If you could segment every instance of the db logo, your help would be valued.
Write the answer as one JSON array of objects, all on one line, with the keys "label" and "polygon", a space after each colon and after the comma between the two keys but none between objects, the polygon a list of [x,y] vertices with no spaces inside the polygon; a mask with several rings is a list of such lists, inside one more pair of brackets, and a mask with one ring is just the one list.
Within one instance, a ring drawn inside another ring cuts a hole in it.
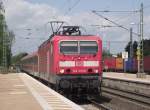
[{"label": "db logo", "polygon": [[76,61],[76,66],[83,66],[83,61]]}]

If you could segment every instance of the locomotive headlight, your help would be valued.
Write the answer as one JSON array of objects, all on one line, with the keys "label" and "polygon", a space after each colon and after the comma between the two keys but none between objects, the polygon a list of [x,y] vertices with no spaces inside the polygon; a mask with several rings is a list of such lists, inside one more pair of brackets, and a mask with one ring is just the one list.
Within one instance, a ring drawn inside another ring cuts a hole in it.
[{"label": "locomotive headlight", "polygon": [[98,70],[96,68],[95,73],[98,73]]},{"label": "locomotive headlight", "polygon": [[60,73],[64,73],[64,69],[60,69]]}]

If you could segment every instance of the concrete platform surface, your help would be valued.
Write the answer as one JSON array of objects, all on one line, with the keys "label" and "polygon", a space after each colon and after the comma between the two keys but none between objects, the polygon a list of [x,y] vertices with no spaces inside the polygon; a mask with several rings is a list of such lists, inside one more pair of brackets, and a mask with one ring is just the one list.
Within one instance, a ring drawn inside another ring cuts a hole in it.
[{"label": "concrete platform surface", "polygon": [[0,110],[42,110],[41,106],[38,103],[34,98],[28,89],[23,82],[19,75],[20,74],[0,74]]},{"label": "concrete platform surface", "polygon": [[123,80],[134,81],[144,83],[150,84],[150,75],[146,75],[146,78],[137,78],[136,74],[130,74],[132,73],[128,74],[130,73],[124,73],[110,72],[103,72],[103,77],[110,78],[119,79]]},{"label": "concrete platform surface", "polygon": [[82,110],[84,109],[69,100],[66,98],[57,93],[53,90],[47,87],[41,83],[24,73],[13,73],[9,74],[0,74],[0,110]]}]

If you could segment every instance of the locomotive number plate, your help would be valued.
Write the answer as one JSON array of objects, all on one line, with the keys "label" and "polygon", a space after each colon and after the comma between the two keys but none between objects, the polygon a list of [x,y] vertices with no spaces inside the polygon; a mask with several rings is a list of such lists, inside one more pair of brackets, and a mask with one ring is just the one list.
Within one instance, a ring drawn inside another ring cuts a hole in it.
[{"label": "locomotive number plate", "polygon": [[83,61],[76,61],[76,66],[83,66]]}]

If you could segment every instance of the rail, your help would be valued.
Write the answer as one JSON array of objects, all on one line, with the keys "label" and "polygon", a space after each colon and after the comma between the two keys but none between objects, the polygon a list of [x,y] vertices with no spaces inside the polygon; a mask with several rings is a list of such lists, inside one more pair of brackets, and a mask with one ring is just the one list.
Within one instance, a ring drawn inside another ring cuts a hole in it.
[{"label": "rail", "polygon": [[97,107],[101,110],[112,110],[112,109],[103,104],[101,104],[96,101],[92,98],[87,97],[89,98],[86,99],[93,104],[93,105]]},{"label": "rail", "polygon": [[150,96],[147,96],[143,94],[135,93],[137,92],[125,91],[118,88],[106,87],[103,86],[102,88],[102,92],[105,93],[112,95],[113,95],[126,99],[136,103],[139,104],[143,105],[147,107],[150,107]]}]

